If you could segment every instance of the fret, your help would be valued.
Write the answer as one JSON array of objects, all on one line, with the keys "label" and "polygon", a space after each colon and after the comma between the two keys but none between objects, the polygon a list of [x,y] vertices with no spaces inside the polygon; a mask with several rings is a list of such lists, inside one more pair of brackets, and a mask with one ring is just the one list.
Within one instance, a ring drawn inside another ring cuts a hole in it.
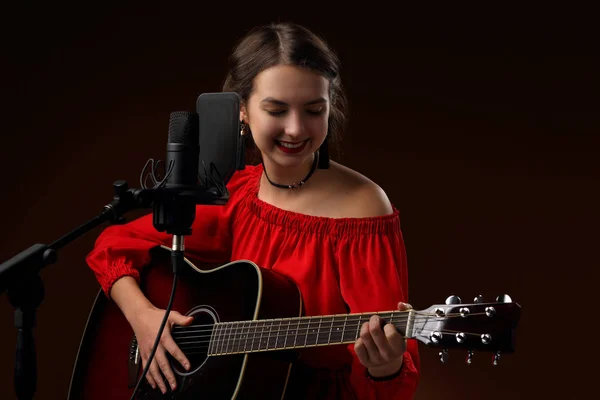
[{"label": "fret", "polygon": [[248,331],[247,324],[248,326],[248,321],[244,321],[239,324],[240,333],[238,345],[238,352],[242,352],[245,351],[247,343],[248,335]]},{"label": "fret", "polygon": [[221,323],[216,323],[213,329],[214,331],[214,342],[212,345],[212,353],[214,354],[218,354],[218,346],[220,338]]},{"label": "fret", "polygon": [[[269,330],[266,341],[266,350],[270,349],[269,348],[269,344],[274,338],[276,341],[276,336],[272,336],[275,334],[271,331],[273,331],[273,327],[274,321],[269,321],[270,323]],[[276,347],[274,346],[270,347],[272,348]]]},{"label": "fret", "polygon": [[279,342],[284,341],[285,337],[282,333],[282,319],[278,319],[279,325],[277,328],[275,343],[275,348],[278,349],[282,347],[285,347]]},{"label": "fret", "polygon": [[227,322],[227,331],[225,335],[225,354],[229,354],[230,352],[231,343],[232,339],[232,335],[231,334],[233,330],[233,325],[231,322]]},{"label": "fret", "polygon": [[341,341],[341,339],[343,335],[343,329],[341,325],[342,319],[341,317],[337,316],[333,317],[332,316],[332,321],[330,329],[330,334],[328,338],[327,344],[329,344]]},{"label": "fret", "polygon": [[242,330],[244,331],[244,346],[243,351],[248,351],[248,337],[250,325],[252,324],[252,322],[248,322],[248,327],[246,327],[246,322],[244,322],[242,326],[243,326]]},{"label": "fret", "polygon": [[350,316],[346,319],[343,334],[342,332],[343,342],[349,342],[356,341],[358,336],[360,335],[360,330],[361,320],[360,316]]},{"label": "fret", "polygon": [[236,330],[235,349],[236,354],[242,350],[242,343],[244,332],[243,328],[244,326],[244,322],[237,322],[236,325]]},{"label": "fret", "polygon": [[257,325],[258,327],[258,322],[254,321],[251,324],[253,331],[251,332],[252,336],[252,340],[251,342],[250,349],[248,350],[252,351],[255,350],[254,346],[256,335]]},{"label": "fret", "polygon": [[345,317],[345,318],[340,341],[343,343],[352,341],[354,336],[354,329],[351,325],[353,320],[352,319],[352,318]]},{"label": "fret", "polygon": [[227,323],[223,323],[219,337],[219,345],[220,343],[219,349],[219,353],[221,354],[225,354],[225,335],[227,331]]},{"label": "fret", "polygon": [[217,342],[218,338],[218,331],[220,327],[220,325],[219,324],[215,324],[212,329],[210,341],[209,346],[209,350],[208,355],[216,354],[215,353],[215,346]]},{"label": "fret", "polygon": [[[331,320],[331,325],[329,329],[329,334],[327,342],[327,344],[330,344],[331,342],[331,336],[333,332],[333,327],[335,319],[335,317],[332,317]],[[337,329],[339,329],[338,327]]]},{"label": "fret", "polygon": [[359,316],[358,319],[357,323],[356,332],[354,340],[356,341],[358,338],[360,334],[360,330],[362,323],[362,316]]},{"label": "fret", "polygon": [[255,345],[253,345],[253,350],[259,350],[261,349],[261,345],[263,341],[263,337],[265,321],[260,321],[258,322],[257,322],[255,338]]},{"label": "fret", "polygon": [[[208,348],[207,355],[211,355],[213,353],[214,343],[214,339],[218,325],[215,324],[211,329],[211,334],[209,340],[209,344]],[[179,345],[179,341],[177,344]]]},{"label": "fret", "polygon": [[314,344],[316,345],[320,343],[319,338],[321,328],[321,324],[323,319],[321,318],[319,318],[319,320],[315,342]]},{"label": "fret", "polygon": [[278,319],[273,321],[272,322],[272,330],[270,334],[270,338],[272,343],[273,343],[273,349],[278,349],[278,343],[280,336],[279,330],[279,326],[275,325],[279,322],[280,325],[281,321]]},{"label": "fret", "polygon": [[263,330],[261,344],[260,350],[268,350],[269,348],[270,332],[272,328],[272,321],[265,321],[263,326]]},{"label": "fret", "polygon": [[234,326],[234,324],[230,322],[228,322],[227,325],[228,328],[228,332],[226,334],[226,340],[225,353],[228,354],[231,352],[232,344],[232,333]]},{"label": "fret", "polygon": [[[324,318],[320,318],[319,324],[316,344],[328,344],[330,339],[331,333],[331,327],[333,324],[334,317],[328,317]],[[332,322],[328,322],[331,318]],[[323,332],[320,331],[323,330]]]},{"label": "fret", "polygon": [[295,348],[297,345],[298,334],[300,325],[301,319],[298,319],[297,321],[294,338],[294,342],[293,347]]},{"label": "fret", "polygon": [[235,322],[231,324],[230,341],[229,352],[232,353],[237,352],[238,348],[239,339],[237,338],[238,334],[238,330],[239,324]]},{"label": "fret", "polygon": [[287,341],[288,341],[290,325],[291,321],[290,319],[286,319],[287,325],[286,330],[285,337],[283,345],[283,348],[286,348],[287,346]]},{"label": "fret", "polygon": [[222,354],[224,353],[225,337],[225,333],[227,326],[227,324],[223,323],[221,326],[219,338],[219,342],[218,353]]},{"label": "fret", "polygon": [[308,339],[309,335],[311,319],[311,317],[308,318],[308,323],[306,329],[305,335],[304,346],[307,346]]},{"label": "fret", "polygon": [[230,352],[233,353],[239,351],[239,328],[240,324],[238,323],[232,323],[232,328],[233,334],[230,336],[232,337],[231,344]]}]

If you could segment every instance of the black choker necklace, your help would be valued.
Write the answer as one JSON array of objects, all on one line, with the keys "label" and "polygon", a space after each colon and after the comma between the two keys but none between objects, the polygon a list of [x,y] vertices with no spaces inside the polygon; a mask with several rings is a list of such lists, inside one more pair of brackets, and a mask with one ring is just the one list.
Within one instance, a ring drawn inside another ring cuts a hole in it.
[{"label": "black choker necklace", "polygon": [[309,172],[305,178],[298,183],[294,183],[290,185],[284,185],[276,183],[270,180],[263,162],[261,160],[262,166],[263,164],[263,169],[265,176],[270,184],[278,188],[285,189],[298,189],[306,183],[308,179],[312,176],[316,169],[318,165],[319,156],[319,152],[317,151],[314,157],[313,163]]}]

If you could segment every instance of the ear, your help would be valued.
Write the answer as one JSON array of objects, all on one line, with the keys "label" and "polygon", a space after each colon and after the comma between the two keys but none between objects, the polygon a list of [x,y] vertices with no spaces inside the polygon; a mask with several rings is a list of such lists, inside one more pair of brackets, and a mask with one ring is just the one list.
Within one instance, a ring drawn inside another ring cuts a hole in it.
[{"label": "ear", "polygon": [[248,119],[247,114],[247,109],[245,103],[241,103],[240,106],[240,121],[245,121],[247,124]]}]

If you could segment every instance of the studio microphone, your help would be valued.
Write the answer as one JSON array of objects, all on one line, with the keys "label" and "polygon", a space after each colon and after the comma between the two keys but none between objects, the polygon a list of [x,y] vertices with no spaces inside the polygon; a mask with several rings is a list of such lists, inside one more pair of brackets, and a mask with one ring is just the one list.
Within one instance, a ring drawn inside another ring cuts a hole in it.
[{"label": "studio microphone", "polygon": [[199,116],[196,112],[178,111],[170,114],[167,150],[165,162],[165,176],[161,187],[157,188],[156,200],[153,205],[153,226],[160,232],[165,232],[181,239],[176,240],[183,245],[183,236],[192,234],[191,227],[195,219],[196,199],[201,192],[201,188],[198,181],[199,153]]}]

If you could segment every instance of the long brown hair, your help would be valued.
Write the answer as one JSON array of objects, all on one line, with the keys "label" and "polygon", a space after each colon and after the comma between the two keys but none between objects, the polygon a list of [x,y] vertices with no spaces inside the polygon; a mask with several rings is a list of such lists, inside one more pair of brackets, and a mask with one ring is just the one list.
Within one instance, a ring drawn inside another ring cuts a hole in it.
[{"label": "long brown hair", "polygon": [[[245,104],[248,100],[253,89],[254,78],[265,69],[278,65],[292,65],[314,71],[324,76],[329,82],[330,112],[328,123],[328,142],[339,155],[340,151],[341,134],[347,120],[347,100],[341,82],[339,60],[336,54],[330,49],[325,40],[301,25],[290,23],[274,23],[253,28],[238,42],[229,58],[229,71],[222,88],[223,92],[236,92]],[[251,135],[246,135],[250,142],[248,146],[252,148]]]}]

